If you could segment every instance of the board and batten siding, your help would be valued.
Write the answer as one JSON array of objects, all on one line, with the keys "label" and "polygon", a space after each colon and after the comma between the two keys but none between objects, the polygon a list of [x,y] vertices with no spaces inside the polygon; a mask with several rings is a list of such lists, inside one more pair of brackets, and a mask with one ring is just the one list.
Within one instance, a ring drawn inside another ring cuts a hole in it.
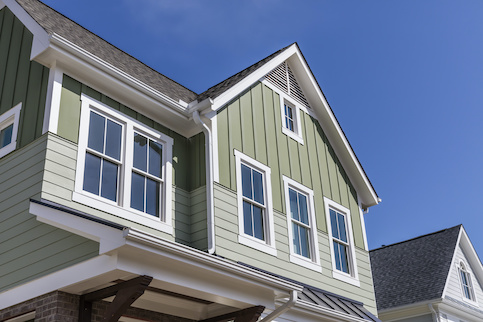
[{"label": "board and batten siding", "polygon": [[274,213],[274,221],[277,253],[276,257],[238,243],[238,217],[236,192],[219,184],[215,184],[214,195],[215,219],[216,253],[221,256],[257,267],[334,293],[363,302],[366,308],[372,312],[376,313],[376,305],[373,290],[372,276],[368,252],[356,247],[356,261],[361,286],[357,287],[333,278],[332,273],[332,266],[328,234],[318,229],[319,254],[321,261],[322,273],[314,271],[289,261],[289,244],[286,215],[275,209]]},{"label": "board and batten siding", "polygon": [[458,245],[456,248],[456,252],[453,264],[450,269],[445,296],[450,297],[459,301],[463,302],[463,294],[461,278],[458,270],[460,262],[463,261],[467,269],[470,274],[473,287],[477,302],[479,307],[483,309],[483,290],[481,285],[477,279],[461,247]]},{"label": "board and batten siding", "polygon": [[98,243],[68,232],[37,221],[35,216],[29,213],[29,198],[40,199],[41,195],[46,150],[48,143],[46,134],[23,148],[19,149],[0,159],[0,292],[61,269],[70,266],[98,255]]},{"label": "board and batten siding", "polygon": [[187,138],[156,122],[130,108],[78,81],[64,74],[60,106],[57,134],[77,144],[80,122],[81,100],[81,94],[84,94],[150,127],[174,139],[173,150],[173,185],[186,191],[191,191],[205,185],[206,184],[205,157],[205,140],[202,132],[190,138]]},{"label": "board and batten siding", "polygon": [[217,114],[219,169],[219,183],[226,187],[236,191],[236,175],[234,150],[238,150],[271,168],[271,176],[273,209],[286,214],[282,176],[287,176],[313,190],[316,213],[317,228],[327,233],[327,226],[323,198],[324,196],[348,208],[351,212],[355,246],[364,249],[364,241],[356,193],[318,121],[304,112],[300,111],[303,145],[282,133],[282,125],[280,101],[280,97],[278,93],[262,83],[257,83],[230,103]]},{"label": "board and batten siding", "polygon": [[31,33],[6,6],[0,12],[0,115],[4,113],[19,103],[22,103],[17,141],[17,148],[23,147],[30,143],[42,135],[43,120],[46,98],[49,69],[42,65],[34,61],[30,61],[30,55],[33,37]]}]

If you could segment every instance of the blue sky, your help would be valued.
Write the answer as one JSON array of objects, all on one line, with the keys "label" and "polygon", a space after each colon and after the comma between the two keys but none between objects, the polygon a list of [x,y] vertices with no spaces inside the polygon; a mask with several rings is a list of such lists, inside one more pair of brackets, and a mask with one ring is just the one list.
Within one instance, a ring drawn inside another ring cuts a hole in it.
[{"label": "blue sky", "polygon": [[85,0],[81,1],[43,0],[49,5],[155,69],[194,91],[201,92],[281,48],[297,41],[303,53],[371,181],[383,201],[365,216],[370,249],[460,224],[464,225],[478,253],[483,256],[482,214],[483,154],[483,89],[483,0],[407,0],[401,1],[379,0],[306,0],[302,1],[270,0],[227,1],[223,0]]}]

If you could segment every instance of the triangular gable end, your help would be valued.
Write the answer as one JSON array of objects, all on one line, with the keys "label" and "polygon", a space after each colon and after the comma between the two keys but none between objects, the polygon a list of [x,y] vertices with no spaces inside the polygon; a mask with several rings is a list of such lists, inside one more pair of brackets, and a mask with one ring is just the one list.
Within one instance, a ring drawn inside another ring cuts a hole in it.
[{"label": "triangular gable end", "polygon": [[[447,278],[443,294],[444,298],[464,304],[481,308],[483,307],[483,267],[479,258],[463,226],[461,226],[459,235],[449,272]],[[470,287],[464,286],[463,283],[469,283]],[[464,282],[463,279],[469,279]]]},{"label": "triangular gable end", "polygon": [[[311,113],[319,122],[356,191],[362,208],[366,209],[381,202],[355,154],[337,120],[298,46],[295,42],[290,46],[277,53],[266,62],[237,82],[228,86],[224,92],[218,94],[214,97],[203,97],[200,103],[195,102],[191,103],[191,110],[203,110],[201,114],[207,114],[211,111],[217,111],[257,82],[265,80],[271,84],[276,83],[276,87],[287,93],[289,92],[289,84],[295,85],[291,90],[294,99],[308,107]],[[287,84],[280,81],[283,77],[284,63],[288,67],[285,71]],[[274,82],[273,77],[282,78]],[[271,82],[267,79],[273,75]],[[242,75],[245,71],[238,73]]]}]

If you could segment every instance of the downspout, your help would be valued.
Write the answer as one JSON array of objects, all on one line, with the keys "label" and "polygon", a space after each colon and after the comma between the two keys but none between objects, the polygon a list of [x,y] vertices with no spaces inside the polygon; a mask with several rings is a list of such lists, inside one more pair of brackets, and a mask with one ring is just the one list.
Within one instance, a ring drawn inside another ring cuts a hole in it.
[{"label": "downspout", "polygon": [[258,321],[261,322],[267,322],[272,321],[287,311],[294,306],[297,301],[298,296],[298,292],[294,290],[292,290],[290,295],[290,299],[285,303],[281,306],[276,309],[268,315],[260,320]]},{"label": "downspout", "polygon": [[430,310],[435,318],[435,322],[440,322],[440,318],[438,313],[435,310],[432,304],[430,303],[429,302],[428,306]]},{"label": "downspout", "polygon": [[198,110],[193,111],[193,118],[196,124],[201,124],[203,127],[203,131],[205,135],[205,141],[206,151],[205,155],[206,167],[206,187],[207,209],[207,223],[208,245],[208,254],[215,254],[215,243],[214,226],[214,222],[213,185],[213,158],[212,133],[210,129],[201,119]]}]

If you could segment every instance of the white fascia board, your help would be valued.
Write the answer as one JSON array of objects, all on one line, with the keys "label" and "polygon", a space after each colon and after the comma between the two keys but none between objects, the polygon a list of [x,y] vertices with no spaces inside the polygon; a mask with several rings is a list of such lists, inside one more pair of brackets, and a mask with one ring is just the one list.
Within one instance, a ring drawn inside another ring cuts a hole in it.
[{"label": "white fascia board", "polygon": [[99,242],[99,253],[102,254],[117,248],[125,244],[125,241],[122,230],[117,229],[86,219],[55,209],[32,202],[30,202],[29,212],[37,217],[38,221],[64,230],[86,238],[94,241]]},{"label": "white fascia board", "polygon": [[477,276],[479,284],[482,285],[483,281],[483,267],[478,255],[476,252],[472,243],[463,227],[461,227],[460,232],[458,243],[464,251],[465,256],[469,263],[474,274]]},{"label": "white fascia board", "polygon": [[125,238],[134,246],[140,248],[178,260],[182,260],[191,265],[202,266],[206,269],[211,270],[222,271],[229,275],[238,279],[242,279],[252,283],[254,282],[278,289],[284,291],[292,291],[290,290],[302,291],[303,287],[297,284],[270,275],[214,256],[190,247],[174,242],[163,239],[158,237],[135,229],[129,228],[124,231]]},{"label": "white fascia board", "polygon": [[472,321],[476,320],[479,321],[483,321],[483,313],[470,306],[462,304],[452,301],[448,299],[443,299],[442,302],[437,305],[438,310],[441,310],[452,315],[456,316],[462,320],[467,320]]},{"label": "white fascia board", "polygon": [[276,67],[282,63],[298,51],[296,45],[294,44],[288,48],[272,59],[264,65],[257,70],[253,72],[235,85],[231,88],[213,100],[213,104],[212,109],[216,111],[223,107],[226,104],[247,88],[258,81],[264,76]]},{"label": "white fascia board", "polygon": [[116,269],[117,257],[102,255],[83,262],[55,272],[0,293],[0,310],[59,289],[108,273]]},{"label": "white fascia board", "polygon": [[49,41],[50,37],[48,33],[25,11],[15,0],[2,0],[4,5],[6,5],[12,12],[22,23],[33,35],[33,39],[31,52],[30,59],[34,59],[37,55],[44,51],[49,45]]}]

